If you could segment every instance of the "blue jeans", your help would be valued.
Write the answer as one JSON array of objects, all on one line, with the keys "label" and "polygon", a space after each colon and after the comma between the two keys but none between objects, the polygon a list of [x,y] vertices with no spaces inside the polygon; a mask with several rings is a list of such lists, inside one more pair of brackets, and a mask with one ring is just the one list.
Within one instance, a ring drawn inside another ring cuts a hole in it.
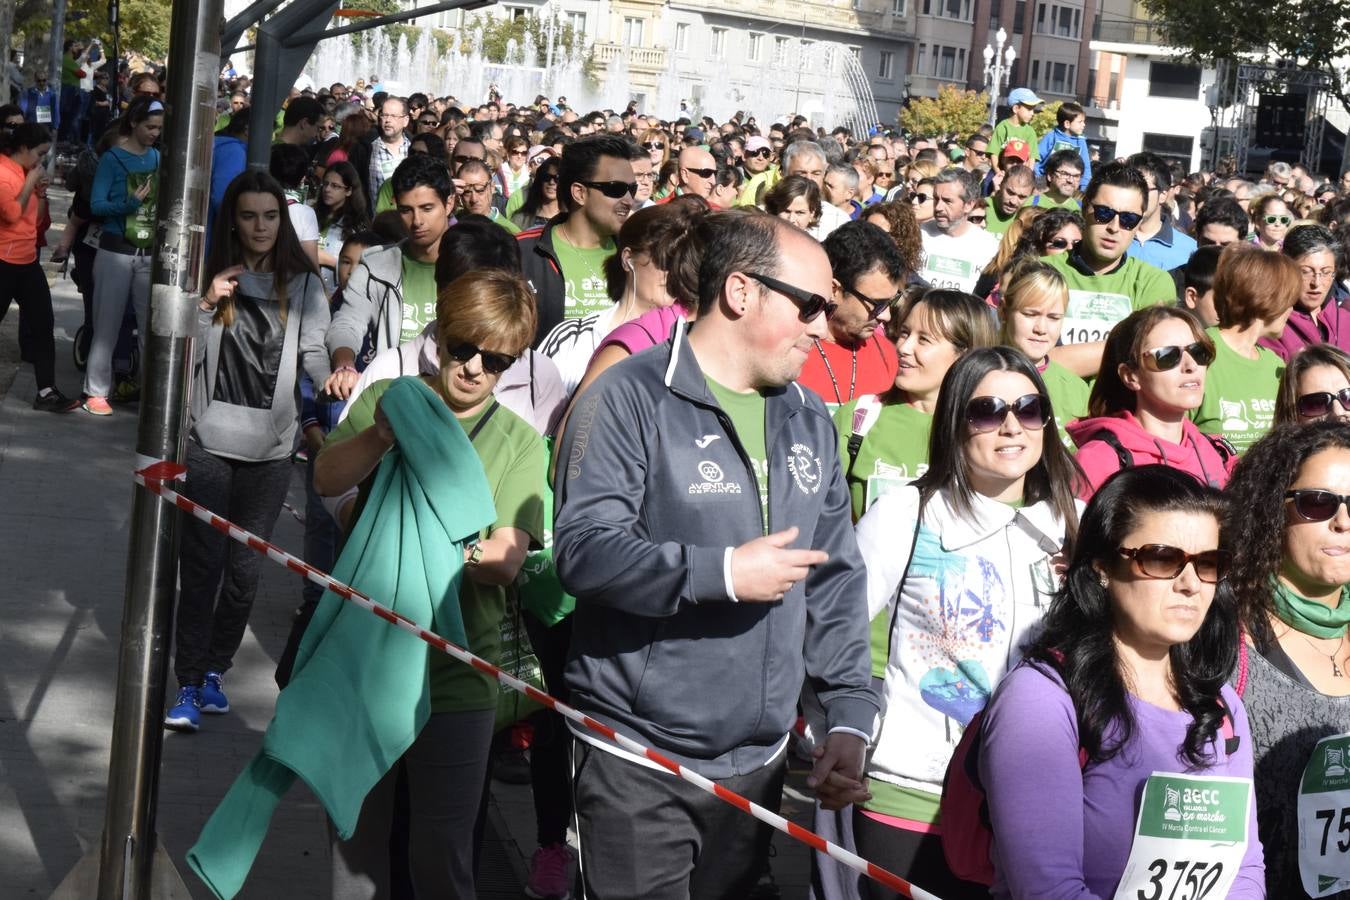
[{"label": "blue jeans", "polygon": [[[304,547],[304,561],[324,572],[331,573],[337,555],[338,529],[337,523],[325,508],[313,485],[313,474],[316,454],[311,454],[306,467],[306,497]],[[307,605],[316,605],[326,589],[309,579],[303,578],[302,601]]]},{"label": "blue jeans", "polygon": [[80,90],[78,85],[62,85],[60,90],[59,109],[60,117],[58,131],[58,140],[73,142],[79,140],[80,106]]}]

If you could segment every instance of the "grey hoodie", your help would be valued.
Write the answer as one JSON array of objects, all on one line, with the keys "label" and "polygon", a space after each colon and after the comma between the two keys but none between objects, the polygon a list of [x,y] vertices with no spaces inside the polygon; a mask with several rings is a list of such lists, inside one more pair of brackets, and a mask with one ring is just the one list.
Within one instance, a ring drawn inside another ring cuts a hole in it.
[{"label": "grey hoodie", "polygon": [[343,303],[333,317],[327,337],[327,347],[330,354],[339,348],[346,347],[360,355],[368,337],[367,356],[360,368],[378,353],[400,344],[403,318],[402,275],[402,244],[367,249],[353,270],[343,291]]},{"label": "grey hoodie", "polygon": [[190,407],[190,436],[204,449],[221,457],[256,462],[286,458],[293,450],[298,422],[298,387],[300,366],[320,386],[331,373],[323,341],[331,317],[319,275],[305,272],[292,277],[287,286],[287,313],[283,323],[271,273],[244,272],[239,276],[235,297],[236,319],[228,329],[215,320],[215,313],[199,312]]}]

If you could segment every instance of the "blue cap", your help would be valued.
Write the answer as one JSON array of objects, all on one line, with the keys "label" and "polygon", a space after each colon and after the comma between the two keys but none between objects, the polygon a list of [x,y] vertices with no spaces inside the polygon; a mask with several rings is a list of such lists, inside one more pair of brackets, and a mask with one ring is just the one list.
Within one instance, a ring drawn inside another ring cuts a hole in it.
[{"label": "blue cap", "polygon": [[1018,88],[1011,91],[1008,96],[1008,101],[1010,105],[1024,105],[1030,107],[1038,106],[1044,102],[1030,89],[1025,88]]}]

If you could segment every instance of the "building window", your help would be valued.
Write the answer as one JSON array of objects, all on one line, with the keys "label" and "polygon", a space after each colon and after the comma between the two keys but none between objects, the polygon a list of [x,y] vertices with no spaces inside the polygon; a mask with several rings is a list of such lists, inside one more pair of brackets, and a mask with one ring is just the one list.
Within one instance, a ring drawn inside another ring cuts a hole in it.
[{"label": "building window", "polygon": [[710,54],[713,59],[724,59],[726,54],[726,39],[727,29],[716,27],[711,28],[711,37]]},{"label": "building window", "polygon": [[750,33],[748,40],[747,58],[750,62],[759,62],[761,58],[763,38],[763,35],[759,33]]},{"label": "building window", "polygon": [[803,70],[810,71],[813,66],[812,52],[814,45],[814,41],[808,40],[802,40],[800,49],[801,59],[800,65]]},{"label": "building window", "polygon": [[1031,60],[1030,77],[1030,84],[1033,89],[1039,86],[1039,72],[1040,60]]},{"label": "building window", "polygon": [[904,16],[907,11],[907,0],[893,0],[892,9],[893,16]]},{"label": "building window", "polygon": [[788,64],[789,39],[785,37],[777,37],[775,40],[774,63],[778,66],[784,66]]},{"label": "building window", "polygon": [[941,52],[939,66],[938,77],[945,80],[954,80],[956,76],[956,48],[950,47],[943,47]]},{"label": "building window", "polygon": [[1026,9],[1027,5],[1026,0],[1017,0],[1015,7],[1015,11],[1013,27],[1013,34],[1021,34],[1025,32]]},{"label": "building window", "polygon": [[918,47],[914,72],[918,74],[923,75],[927,75],[926,66],[926,44],[920,43]]},{"label": "building window", "polygon": [[1047,89],[1052,93],[1062,94],[1065,93],[1065,81],[1067,73],[1067,65],[1062,62],[1055,62],[1050,68],[1051,72]]},{"label": "building window", "polygon": [[586,13],[582,12],[567,12],[567,24],[573,29],[574,33],[580,35],[586,33]]},{"label": "building window", "polygon": [[643,45],[644,31],[644,22],[641,18],[633,17],[625,17],[623,23],[623,46],[639,47]]},{"label": "building window", "polygon": [[524,7],[509,6],[506,8],[507,18],[513,21],[524,19],[528,17],[529,13],[529,9]]},{"label": "building window", "polygon": [[1150,96],[1186,99],[1195,99],[1199,97],[1201,72],[1199,67],[1191,65],[1155,61],[1150,63],[1149,90]]},{"label": "building window", "polygon": [[971,21],[971,0],[923,0],[922,14],[965,21]]},{"label": "building window", "polygon": [[959,80],[965,80],[967,75],[966,56],[967,50],[964,48],[958,48],[957,70],[956,77]]},{"label": "building window", "polygon": [[686,23],[677,23],[675,29],[674,45],[675,52],[687,52],[688,48],[688,39],[689,25]]},{"label": "building window", "polygon": [[1036,33],[1045,33],[1046,23],[1047,4],[1040,2],[1037,6],[1037,16],[1035,29]]},{"label": "building window", "polygon": [[893,77],[893,72],[894,52],[884,50],[880,52],[880,58],[878,70],[878,78],[889,80]]},{"label": "building window", "polygon": [[1070,64],[1068,68],[1066,93],[1072,95],[1077,93],[1076,72],[1076,64]]}]

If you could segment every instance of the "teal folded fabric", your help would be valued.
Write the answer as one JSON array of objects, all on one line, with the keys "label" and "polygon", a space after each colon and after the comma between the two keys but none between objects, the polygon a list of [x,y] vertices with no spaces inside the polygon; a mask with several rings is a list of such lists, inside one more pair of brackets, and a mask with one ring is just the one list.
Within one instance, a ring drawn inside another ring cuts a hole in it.
[{"label": "teal folded fabric", "polygon": [[[189,866],[218,897],[231,898],[239,891],[257,855],[277,803],[298,775],[320,799],[341,837],[350,837],[366,794],[413,743],[429,715],[428,648],[420,639],[327,592],[301,642],[291,682],[280,694],[260,752],[234,782],[187,855]],[[458,596],[465,543],[496,519],[490,488],[472,444],[445,404],[418,378],[404,377],[391,386],[380,401],[398,440],[379,466],[364,509],[334,569],[334,577],[456,644],[466,643]]]}]

